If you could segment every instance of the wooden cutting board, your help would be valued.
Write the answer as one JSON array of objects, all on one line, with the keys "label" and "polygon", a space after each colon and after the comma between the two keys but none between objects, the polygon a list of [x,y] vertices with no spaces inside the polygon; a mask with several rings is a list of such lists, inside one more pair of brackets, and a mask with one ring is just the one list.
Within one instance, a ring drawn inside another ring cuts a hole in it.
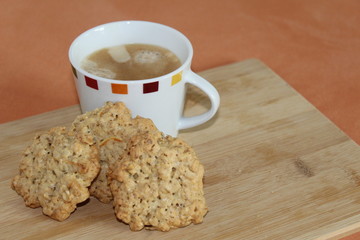
[{"label": "wooden cutting board", "polygon": [[[183,132],[179,135],[194,147],[205,167],[205,192],[210,211],[202,224],[190,226],[165,233],[154,231],[131,232],[128,226],[116,220],[111,205],[103,204],[92,198],[86,203],[81,205],[65,222],[57,222],[43,215],[40,208],[34,209],[25,207],[22,199],[10,187],[10,179],[16,174],[21,153],[37,131],[42,131],[57,125],[67,125],[80,113],[79,106],[75,106],[0,125],[0,193],[0,239],[203,239],[292,239],[337,238],[360,229],[360,147],[341,131],[283,80],[262,63],[254,58],[246,61],[210,69],[200,74],[214,84],[221,96],[221,106],[216,117],[204,125]],[[186,115],[196,114],[206,110],[210,103],[198,89],[190,88],[186,105]]]}]

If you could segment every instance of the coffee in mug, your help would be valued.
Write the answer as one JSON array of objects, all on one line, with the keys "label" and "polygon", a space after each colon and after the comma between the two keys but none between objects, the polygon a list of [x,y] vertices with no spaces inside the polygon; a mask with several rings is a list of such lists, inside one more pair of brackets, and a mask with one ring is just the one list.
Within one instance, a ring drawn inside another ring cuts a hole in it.
[{"label": "coffee in mug", "polygon": [[82,62],[81,67],[86,71],[97,76],[117,80],[138,80],[154,78],[167,74],[175,70],[181,66],[181,61],[174,53],[167,49],[156,45],[146,44],[125,44],[101,49],[94,52],[85,58]]}]

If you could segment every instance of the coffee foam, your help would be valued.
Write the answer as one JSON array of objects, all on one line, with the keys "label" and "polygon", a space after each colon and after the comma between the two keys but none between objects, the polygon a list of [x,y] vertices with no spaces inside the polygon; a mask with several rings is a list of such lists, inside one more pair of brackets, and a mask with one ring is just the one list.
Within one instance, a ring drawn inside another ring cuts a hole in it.
[{"label": "coffee foam", "polygon": [[131,58],[130,54],[129,53],[124,45],[119,45],[121,46],[117,46],[108,48],[108,52],[110,56],[111,56],[113,60],[119,63],[121,63],[129,61]]},{"label": "coffee foam", "polygon": [[87,59],[84,59],[81,64],[81,67],[86,71],[92,74],[100,77],[112,79],[116,77],[116,73],[108,69],[98,67],[98,64],[94,62]]},{"label": "coffee foam", "polygon": [[134,53],[134,62],[142,64],[153,63],[160,61],[162,57],[162,53],[158,52],[159,51],[145,50],[139,50]]}]

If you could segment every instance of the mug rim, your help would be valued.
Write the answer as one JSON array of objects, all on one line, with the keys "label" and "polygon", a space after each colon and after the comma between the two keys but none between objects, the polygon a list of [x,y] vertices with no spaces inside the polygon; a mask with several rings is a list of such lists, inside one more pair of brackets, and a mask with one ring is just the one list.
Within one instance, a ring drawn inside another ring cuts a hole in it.
[{"label": "mug rim", "polygon": [[[177,30],[169,26],[155,22],[138,20],[127,20],[123,21],[117,21],[105,23],[94,27],[87,30],[83,32],[74,39],[71,44],[69,48],[68,55],[71,65],[78,71],[85,76],[101,81],[111,83],[117,83],[121,82],[129,84],[144,83],[156,81],[161,81],[161,79],[166,79],[171,76],[182,71],[189,66],[190,66],[193,55],[193,49],[192,45],[190,41],[184,34]],[[109,25],[124,24],[133,24],[131,23],[137,24],[135,23],[145,24],[156,25],[164,28],[175,33],[184,40],[188,50],[188,55],[184,62],[183,62],[181,66],[171,72],[161,76],[157,77],[144,79],[134,80],[129,80],[111,79],[98,76],[90,73],[81,68],[78,64],[74,64],[73,55],[73,51],[77,42],[83,37],[90,32],[98,31],[105,27]]]}]

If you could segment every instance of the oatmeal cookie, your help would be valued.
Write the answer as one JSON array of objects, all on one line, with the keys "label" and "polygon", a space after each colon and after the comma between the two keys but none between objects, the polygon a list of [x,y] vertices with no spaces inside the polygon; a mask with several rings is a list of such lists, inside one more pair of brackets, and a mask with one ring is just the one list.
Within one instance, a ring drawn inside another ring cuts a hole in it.
[{"label": "oatmeal cookie", "polygon": [[140,132],[145,132],[158,131],[152,121],[148,119],[140,117],[132,118],[130,111],[123,102],[111,103],[113,102],[108,102],[102,107],[78,116],[72,124],[72,131],[77,132],[90,133],[94,138],[99,149],[101,169],[100,173],[90,187],[90,194],[104,203],[108,203],[112,201],[113,197],[109,187],[107,176],[108,168],[121,157],[130,137]]},{"label": "oatmeal cookie", "polygon": [[114,205],[116,216],[121,220],[129,225],[131,230],[136,231],[144,228],[164,231],[168,231],[172,228],[184,227],[192,223],[201,223],[208,210],[205,201],[203,189],[203,178],[204,170],[203,166],[199,161],[193,149],[180,139],[168,136],[164,136],[159,133],[151,133],[139,134],[132,137],[128,145],[122,160],[116,163],[110,171],[109,176],[111,179],[110,187],[114,197]]},{"label": "oatmeal cookie", "polygon": [[24,198],[25,205],[33,208],[42,207],[43,213],[57,220],[62,221],[69,217],[72,212],[76,209],[76,204],[85,201],[90,196],[88,188],[93,180],[99,172],[100,168],[98,157],[98,152],[93,140],[90,136],[81,134],[75,134],[67,131],[66,127],[55,127],[44,133],[36,135],[31,145],[27,147],[23,154],[20,164],[18,175],[13,178],[11,186],[14,190]]}]

